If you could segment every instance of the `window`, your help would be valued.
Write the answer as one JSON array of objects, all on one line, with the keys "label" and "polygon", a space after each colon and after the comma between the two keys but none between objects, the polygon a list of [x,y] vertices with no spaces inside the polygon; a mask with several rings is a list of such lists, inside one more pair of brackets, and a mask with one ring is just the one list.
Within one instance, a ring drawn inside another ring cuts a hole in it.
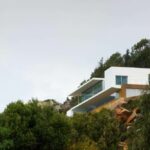
[{"label": "window", "polygon": [[127,76],[116,76],[116,85],[118,85],[127,84],[128,80],[127,82],[128,78]]},{"label": "window", "polygon": [[82,93],[81,100],[82,101],[83,101],[91,97],[101,91],[102,91],[103,86],[103,82],[101,81],[97,83]]},{"label": "window", "polygon": [[148,81],[150,85],[150,73],[148,76]]},{"label": "window", "polygon": [[127,76],[122,76],[122,84],[127,84]]},{"label": "window", "polygon": [[121,76],[116,76],[116,83],[117,85],[121,85]]}]

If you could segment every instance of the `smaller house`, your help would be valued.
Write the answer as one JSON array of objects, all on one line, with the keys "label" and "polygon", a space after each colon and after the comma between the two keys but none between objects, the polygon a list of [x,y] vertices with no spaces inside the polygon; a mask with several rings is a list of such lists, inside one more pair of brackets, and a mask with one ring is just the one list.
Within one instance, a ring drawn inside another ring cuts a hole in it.
[{"label": "smaller house", "polygon": [[73,97],[77,97],[78,99],[78,104],[67,111],[67,116],[73,116],[74,113],[96,112],[98,112],[103,108],[113,109],[121,103],[125,102],[126,98],[136,97],[141,95],[142,94],[144,89],[150,84],[150,68],[144,68],[124,67],[110,67],[110,68],[106,70],[104,74],[104,78],[93,78],[84,84],[74,91],[68,96]]}]

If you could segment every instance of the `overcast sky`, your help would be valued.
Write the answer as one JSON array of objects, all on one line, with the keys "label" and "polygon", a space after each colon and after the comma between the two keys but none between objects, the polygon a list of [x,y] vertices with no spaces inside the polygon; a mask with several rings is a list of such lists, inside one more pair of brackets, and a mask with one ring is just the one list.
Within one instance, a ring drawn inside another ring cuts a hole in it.
[{"label": "overcast sky", "polygon": [[0,0],[0,92],[0,112],[9,103],[18,99],[21,99],[25,101],[33,97],[41,99],[41,100],[51,98],[58,100],[59,102],[63,102],[69,93],[77,87],[81,81],[88,78],[96,66],[101,57],[108,58],[113,53],[117,51],[124,53],[126,49],[131,47],[134,43],[138,42],[141,38],[150,38],[150,1],[148,0],[66,0]]}]

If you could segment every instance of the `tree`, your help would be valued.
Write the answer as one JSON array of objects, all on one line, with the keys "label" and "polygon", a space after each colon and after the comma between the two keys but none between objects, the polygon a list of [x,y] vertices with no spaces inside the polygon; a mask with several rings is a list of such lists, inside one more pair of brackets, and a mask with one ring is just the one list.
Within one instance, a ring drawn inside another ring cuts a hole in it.
[{"label": "tree", "polygon": [[94,77],[104,77],[104,70],[106,69],[104,65],[103,58],[103,56],[100,60],[99,64],[97,65],[99,66],[95,68],[93,73],[91,74],[91,78]]},{"label": "tree", "polygon": [[108,149],[112,150],[116,150],[117,148],[118,142],[120,138],[119,131],[119,122],[115,119],[114,115],[111,111],[103,109],[100,113],[90,114],[91,113],[83,114],[77,114],[72,118],[72,122],[74,131],[72,136],[73,142],[71,143],[77,143],[84,142],[82,137],[87,137],[87,139],[89,139],[93,141],[93,143],[97,143],[98,150],[99,149],[108,150]]},{"label": "tree", "polygon": [[68,119],[65,115],[58,112],[53,109],[55,108],[49,107],[44,107],[42,108],[37,105],[38,101],[32,101],[27,104],[25,104],[20,101],[15,102],[17,103],[12,103],[8,105],[8,106],[5,110],[0,117],[2,121],[0,128],[0,133],[1,141],[0,146],[5,149],[18,150],[50,150],[48,149],[55,150],[66,150],[67,145],[70,137],[70,131],[71,127],[70,123]]},{"label": "tree", "polygon": [[80,137],[80,141],[79,141],[76,143],[75,143],[68,147],[68,150],[99,150],[98,145],[97,147],[97,143],[90,139],[86,136],[82,136],[84,137]]},{"label": "tree", "polygon": [[0,115],[0,149],[3,150],[9,150],[13,148],[14,144],[14,143],[11,137],[11,129],[8,127],[6,127],[5,120],[6,119],[4,114],[2,112]]},{"label": "tree", "polygon": [[116,52],[117,53],[112,54],[109,59],[106,60],[104,64],[103,59],[102,57],[99,63],[99,66],[96,68],[95,69],[93,73],[91,74],[91,78],[94,77],[104,77],[104,71],[110,67],[113,66],[123,66],[123,58],[120,53]]},{"label": "tree", "polygon": [[123,59],[120,53],[119,52],[115,52],[117,53],[112,54],[108,60],[106,60],[105,65],[106,67],[107,65],[107,69],[108,68],[112,66],[123,66]]},{"label": "tree", "polygon": [[130,62],[131,56],[130,58],[130,53],[129,49],[127,49],[125,54],[123,56],[124,62],[124,66],[126,66],[126,67],[130,66]]},{"label": "tree", "polygon": [[132,47],[131,56],[130,66],[135,67],[150,67],[150,62],[149,64],[150,60],[150,40],[146,39],[142,39],[141,41],[136,44]]},{"label": "tree", "polygon": [[150,96],[149,92],[145,94],[140,98],[140,102],[139,107],[141,111],[141,117],[137,119],[135,123],[133,125],[128,131],[128,136],[129,150],[149,150],[150,138],[150,109],[149,111],[150,105]]},{"label": "tree", "polygon": [[104,77],[104,71],[110,67],[113,66],[117,66],[134,67],[143,67],[145,68],[150,67],[150,40],[146,39],[142,39],[137,43],[133,45],[130,51],[129,48],[123,56],[118,52],[117,52],[113,54],[104,62],[102,57],[99,64],[94,70],[91,74],[91,78],[94,77]]}]

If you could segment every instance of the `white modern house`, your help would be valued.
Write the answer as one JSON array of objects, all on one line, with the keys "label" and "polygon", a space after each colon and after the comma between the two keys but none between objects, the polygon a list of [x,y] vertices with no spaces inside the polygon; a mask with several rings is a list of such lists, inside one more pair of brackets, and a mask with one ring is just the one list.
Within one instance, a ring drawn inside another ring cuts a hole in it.
[{"label": "white modern house", "polygon": [[148,68],[144,68],[124,67],[110,67],[110,68],[106,70],[104,74],[104,78],[93,78],[88,81],[70,94],[69,96],[72,97],[77,97],[78,99],[78,104],[67,111],[67,116],[73,116],[74,113],[91,112],[97,112],[99,111],[103,108],[114,109],[114,107],[122,101],[124,101],[128,98],[140,96],[143,92],[143,91],[150,83],[150,69]]}]

